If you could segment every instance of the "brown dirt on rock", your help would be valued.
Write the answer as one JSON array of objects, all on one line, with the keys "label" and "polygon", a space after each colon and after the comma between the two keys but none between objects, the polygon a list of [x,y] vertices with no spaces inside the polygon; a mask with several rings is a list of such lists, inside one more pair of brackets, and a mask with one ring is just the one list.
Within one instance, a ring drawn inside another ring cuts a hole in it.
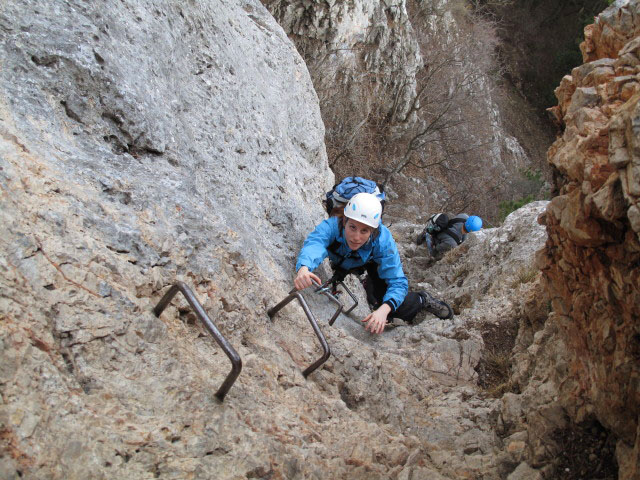
[{"label": "brown dirt on rock", "polygon": [[512,361],[512,351],[518,331],[518,325],[515,318],[499,324],[484,322],[475,326],[481,333],[485,346],[481,359],[475,369],[478,374],[478,385],[484,389],[492,396],[498,397],[507,392],[515,392],[515,386],[510,381]]}]

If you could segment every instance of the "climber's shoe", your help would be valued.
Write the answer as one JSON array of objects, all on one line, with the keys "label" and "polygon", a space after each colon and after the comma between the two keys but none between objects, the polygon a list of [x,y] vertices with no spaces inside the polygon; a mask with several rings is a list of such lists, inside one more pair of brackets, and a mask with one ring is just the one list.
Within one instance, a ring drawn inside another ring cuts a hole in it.
[{"label": "climber's shoe", "polygon": [[437,299],[425,291],[421,291],[417,293],[420,295],[423,308],[441,319],[449,319],[453,318],[453,311],[451,307],[445,302]]}]

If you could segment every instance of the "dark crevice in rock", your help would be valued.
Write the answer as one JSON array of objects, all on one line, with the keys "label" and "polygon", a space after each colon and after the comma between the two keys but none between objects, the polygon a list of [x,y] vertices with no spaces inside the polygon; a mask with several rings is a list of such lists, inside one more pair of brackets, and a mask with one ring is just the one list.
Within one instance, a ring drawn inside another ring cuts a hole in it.
[{"label": "dark crevice in rock", "polygon": [[60,102],[61,104],[64,108],[66,115],[70,118],[80,123],[82,123],[82,121],[80,117],[77,112],[76,112],[69,106],[68,102],[64,100]]},{"label": "dark crevice in rock", "polygon": [[129,453],[125,452],[124,453],[116,452],[115,456],[119,456],[123,459],[124,463],[128,463],[129,461],[132,457]]},{"label": "dark crevice in rock", "polygon": [[340,396],[343,401],[350,410],[357,411],[358,405],[362,403],[362,400],[354,398],[350,392],[348,387],[346,383],[341,386],[339,390]]},{"label": "dark crevice in rock", "polygon": [[128,152],[128,148],[123,144],[117,136],[113,135],[107,135],[103,137],[105,142],[111,144],[112,150],[114,154],[119,155],[123,154]]},{"label": "dark crevice in rock", "polygon": [[120,115],[117,114],[113,112],[103,112],[102,117],[103,119],[108,120],[112,122],[118,127],[120,127],[123,125],[123,121]]},{"label": "dark crevice in rock", "polygon": [[164,152],[158,150],[151,147],[140,147],[134,144],[128,144],[127,147],[128,147],[127,152],[128,153],[135,158],[138,158],[144,155],[161,156]]},{"label": "dark crevice in rock", "polygon": [[58,62],[59,58],[53,55],[44,55],[40,56],[36,55],[32,55],[31,59],[36,65],[46,67],[51,67],[55,66]]},{"label": "dark crevice in rock", "polygon": [[130,253],[130,250],[126,249],[117,249],[108,245],[107,244],[107,248],[112,251],[119,254],[125,254]]},{"label": "dark crevice in rock", "polygon": [[75,366],[73,361],[68,351],[61,351],[61,355],[64,361],[66,366],[69,373],[74,374],[75,372]]},{"label": "dark crevice in rock", "polygon": [[94,50],[94,56],[99,65],[104,65],[105,61],[103,57],[96,52]]},{"label": "dark crevice in rock", "polygon": [[616,437],[608,431],[596,420],[592,419],[579,424],[571,424],[565,428],[554,431],[552,438],[558,448],[556,471],[558,480],[579,480],[587,478],[602,480],[616,480],[618,476],[618,467],[615,457]]},{"label": "dark crevice in rock", "polygon": [[190,307],[178,307],[178,312],[180,320],[184,323],[188,325],[195,325],[197,322],[197,316],[195,315]]}]

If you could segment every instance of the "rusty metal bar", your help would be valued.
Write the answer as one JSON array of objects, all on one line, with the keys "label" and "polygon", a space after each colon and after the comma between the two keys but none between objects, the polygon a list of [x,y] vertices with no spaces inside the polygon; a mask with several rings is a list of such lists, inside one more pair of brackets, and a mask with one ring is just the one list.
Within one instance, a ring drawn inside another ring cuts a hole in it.
[{"label": "rusty metal bar", "polygon": [[[329,285],[334,283],[334,278],[331,278],[318,287],[315,291],[321,293],[325,295],[333,301],[340,305],[341,309],[344,309],[344,306],[340,300],[333,294],[328,290],[330,290]],[[352,299],[354,303],[349,309],[342,312],[346,315],[348,314],[356,308],[358,304],[357,298],[343,282],[344,281],[337,281],[334,285],[341,285],[348,294]],[[329,323],[332,326],[334,322],[338,315],[335,315]]]},{"label": "rusty metal bar", "polygon": [[358,306],[358,302],[357,298],[343,282],[339,282],[339,283],[345,290],[355,303],[348,309],[343,313],[348,314],[352,311]]},{"label": "rusty metal bar", "polygon": [[[276,313],[293,300],[297,299],[304,311],[316,335],[319,340],[323,350],[323,355],[303,371],[303,375],[305,378],[314,371],[321,365],[329,359],[330,355],[330,349],[323,334],[322,333],[314,316],[300,291],[294,289],[290,291],[287,297],[276,305],[267,311],[270,318],[272,318]],[[342,309],[341,305],[332,318],[334,322]]]},{"label": "rusty metal bar", "polygon": [[330,292],[326,281],[323,285],[319,285],[317,282],[313,281],[314,285],[316,285],[315,293],[320,293],[326,296],[338,305],[338,308],[328,322],[331,327],[342,311],[344,307],[341,301],[334,295]]},{"label": "rusty metal bar", "polygon": [[198,317],[230,360],[232,365],[232,369],[218,390],[215,395],[220,401],[222,401],[236,380],[240,373],[242,368],[242,362],[240,357],[232,346],[228,342],[225,337],[221,334],[209,317],[191,290],[182,282],[176,282],[165,294],[153,310],[154,313],[158,318],[179,290],[182,293]]}]

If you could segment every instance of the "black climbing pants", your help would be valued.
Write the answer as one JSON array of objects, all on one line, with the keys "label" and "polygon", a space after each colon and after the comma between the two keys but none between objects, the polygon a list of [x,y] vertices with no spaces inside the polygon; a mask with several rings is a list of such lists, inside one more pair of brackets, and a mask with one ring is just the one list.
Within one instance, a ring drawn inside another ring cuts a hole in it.
[{"label": "black climbing pants", "polygon": [[[363,266],[349,271],[338,269],[334,269],[335,274],[342,275],[342,279],[349,273],[360,275],[365,272],[367,273],[364,284],[368,302],[376,309],[382,304],[384,296],[387,290],[387,284],[378,274],[376,262],[369,262]],[[422,310],[423,306],[419,293],[409,291],[402,304],[394,311],[389,314],[388,319],[398,318],[410,323],[412,323],[416,315]]]}]

